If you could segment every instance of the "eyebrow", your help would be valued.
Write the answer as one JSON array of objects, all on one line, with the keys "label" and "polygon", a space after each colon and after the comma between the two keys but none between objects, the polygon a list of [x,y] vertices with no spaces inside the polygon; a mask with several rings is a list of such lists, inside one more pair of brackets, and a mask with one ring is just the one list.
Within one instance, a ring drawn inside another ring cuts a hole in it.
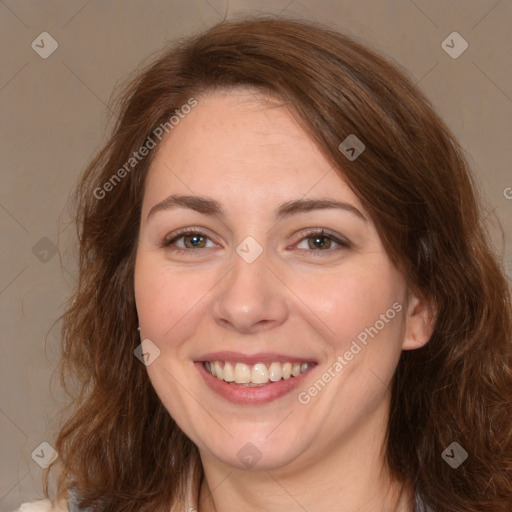
[{"label": "eyebrow", "polygon": [[[226,215],[220,203],[212,198],[202,196],[190,195],[170,195],[163,200],[152,207],[149,212],[146,219],[147,220],[156,213],[160,211],[164,211],[176,208],[185,208],[193,210],[206,215],[225,218]],[[305,213],[320,209],[339,209],[354,214],[365,222],[367,222],[367,217],[351,204],[330,199],[322,198],[316,199],[300,199],[287,202],[280,205],[276,212],[275,219],[280,220],[286,217],[301,213]]]}]

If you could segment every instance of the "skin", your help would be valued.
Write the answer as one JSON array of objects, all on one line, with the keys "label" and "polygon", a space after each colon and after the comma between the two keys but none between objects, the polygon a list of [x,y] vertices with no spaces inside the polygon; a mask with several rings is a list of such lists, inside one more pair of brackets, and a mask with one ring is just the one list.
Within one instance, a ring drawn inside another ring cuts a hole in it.
[{"label": "skin", "polygon": [[[147,368],[149,378],[167,410],[199,449],[205,475],[200,492],[199,512],[264,511],[413,511],[413,488],[391,479],[384,461],[385,432],[389,413],[390,382],[402,351],[424,346],[433,331],[428,305],[412,292],[386,253],[373,223],[344,179],[335,170],[300,126],[287,104],[258,95],[254,90],[242,88],[199,96],[197,105],[163,141],[147,175],[135,269],[135,294],[142,339],[151,339],[161,353]],[[299,403],[296,391],[265,405],[235,405],[212,392],[192,362],[208,352],[226,350],[246,353],[279,352],[319,362],[298,391],[307,390],[347,350],[360,332],[371,326],[398,301],[402,309],[308,404]],[[227,215],[222,219],[181,207],[158,212],[147,219],[149,210],[171,194],[208,196],[220,202]],[[344,209],[323,209],[296,214],[276,222],[273,213],[283,202],[305,198],[327,198],[349,203],[367,217],[367,221]],[[252,236],[264,250],[254,262],[246,263],[235,250],[247,236]],[[236,454],[249,441],[262,453],[259,461],[248,470]],[[167,248],[160,245],[179,228],[200,228],[206,239],[180,238]],[[315,245],[314,228],[323,229],[351,245],[344,248],[328,238]],[[185,249],[186,253],[172,252],[172,247]]]}]

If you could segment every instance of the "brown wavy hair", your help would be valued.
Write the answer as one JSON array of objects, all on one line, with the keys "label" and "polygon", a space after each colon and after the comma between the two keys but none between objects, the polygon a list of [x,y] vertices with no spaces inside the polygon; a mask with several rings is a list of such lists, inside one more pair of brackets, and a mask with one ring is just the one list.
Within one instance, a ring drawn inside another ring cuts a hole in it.
[{"label": "brown wavy hair", "polygon": [[[157,54],[126,86],[116,104],[117,120],[110,139],[86,169],[74,194],[79,248],[78,286],[62,318],[60,381],[71,397],[55,445],[59,457],[44,474],[44,493],[49,498],[49,474],[52,468],[59,470],[54,499],[62,499],[73,487],[83,505],[116,512],[174,511],[185,504],[187,488],[199,491],[202,470],[197,448],[178,427],[153,390],[144,365],[133,355],[140,342],[134,296],[134,266],[145,177],[158,146],[100,200],[97,192],[157,128],[192,98],[200,100],[202,92],[246,85],[290,102],[299,121],[340,175],[348,182],[373,220],[390,258],[400,269],[411,288],[425,297],[436,312],[434,333],[423,348],[403,352],[393,379],[386,452],[391,474],[412,484],[424,502],[438,512],[510,512],[512,503],[512,317],[509,285],[484,223],[485,208],[460,146],[428,101],[404,71],[354,39],[324,25],[282,17],[260,17],[225,21],[198,35],[181,40]],[[349,161],[337,147],[349,134],[356,134],[367,148],[355,161]],[[442,451],[456,440],[468,453],[468,459],[455,470],[442,459]]]}]

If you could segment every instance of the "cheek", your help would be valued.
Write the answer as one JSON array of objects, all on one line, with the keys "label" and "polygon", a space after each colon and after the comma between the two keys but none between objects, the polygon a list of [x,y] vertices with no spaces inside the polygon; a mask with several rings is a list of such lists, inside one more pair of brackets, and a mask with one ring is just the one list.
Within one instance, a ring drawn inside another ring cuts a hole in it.
[{"label": "cheek", "polygon": [[151,258],[142,256],[136,262],[134,283],[136,304],[141,330],[145,336],[157,340],[166,339],[170,330],[191,327],[195,324],[190,320],[201,307],[201,302],[213,285],[209,283],[208,274],[182,272],[178,269],[165,266]]},{"label": "cheek", "polygon": [[[399,284],[399,278],[394,269],[384,261],[379,263],[347,266],[329,274],[325,273],[305,274],[295,278],[292,286],[300,300],[305,306],[303,310],[312,320],[317,319],[334,349],[341,350],[361,333],[377,323],[378,330],[398,338],[396,334],[400,322],[392,305],[401,299]],[[385,320],[390,320],[382,326],[381,314],[385,316]]]}]

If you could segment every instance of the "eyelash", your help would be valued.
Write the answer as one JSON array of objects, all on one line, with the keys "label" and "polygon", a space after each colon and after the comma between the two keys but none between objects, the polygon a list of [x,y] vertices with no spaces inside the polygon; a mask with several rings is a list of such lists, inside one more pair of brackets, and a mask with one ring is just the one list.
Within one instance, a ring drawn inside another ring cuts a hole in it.
[{"label": "eyelash", "polygon": [[[313,230],[305,233],[297,243],[299,243],[306,239],[315,237],[320,238],[326,238],[338,244],[339,248],[329,249],[298,249],[301,251],[312,253],[313,256],[322,256],[322,253],[331,253],[338,250],[347,249],[351,247],[349,242],[342,240],[331,234],[323,229],[318,230]],[[164,239],[159,247],[169,250],[174,253],[179,254],[188,253],[202,249],[206,249],[204,246],[197,249],[189,248],[181,248],[171,247],[172,244],[185,236],[196,235],[209,239],[208,235],[200,230],[185,228],[174,233],[172,237]]]}]

